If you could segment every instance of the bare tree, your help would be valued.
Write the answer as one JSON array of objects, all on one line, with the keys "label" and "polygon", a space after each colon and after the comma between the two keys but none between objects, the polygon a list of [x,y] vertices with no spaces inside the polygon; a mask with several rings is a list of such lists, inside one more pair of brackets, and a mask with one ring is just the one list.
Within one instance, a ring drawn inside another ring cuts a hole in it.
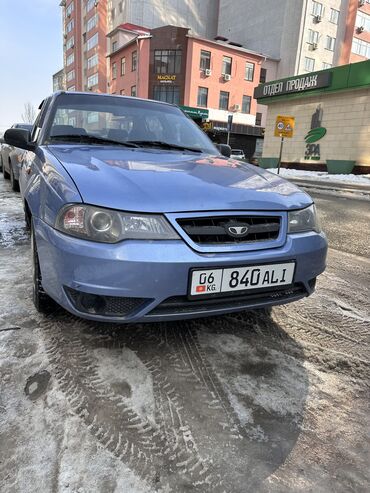
[{"label": "bare tree", "polygon": [[36,117],[36,112],[34,107],[30,102],[26,102],[24,106],[24,113],[22,113],[21,117],[24,123],[30,123],[30,124],[34,123],[34,121]]}]

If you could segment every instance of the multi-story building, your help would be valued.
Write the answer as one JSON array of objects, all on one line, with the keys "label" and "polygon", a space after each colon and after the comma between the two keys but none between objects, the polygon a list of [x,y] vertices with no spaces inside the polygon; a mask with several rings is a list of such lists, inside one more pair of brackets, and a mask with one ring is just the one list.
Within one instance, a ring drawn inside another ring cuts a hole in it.
[{"label": "multi-story building", "polygon": [[66,85],[67,90],[90,90],[100,92],[106,92],[107,84],[106,60],[107,48],[107,0],[62,0],[61,5],[63,9],[64,45],[64,66]]},{"label": "multi-story building", "polygon": [[237,42],[256,51],[263,51],[280,60],[277,72],[278,78],[319,70],[346,63],[370,58],[370,16],[370,0],[258,0],[220,0],[218,34]]},{"label": "multi-story building", "polygon": [[221,41],[213,41],[190,34],[189,29],[175,26],[165,26],[149,30],[130,24],[123,24],[112,31],[108,36],[110,40],[110,92],[116,94],[136,96],[169,102],[179,105],[200,124],[206,120],[205,127],[222,141],[226,137],[228,116],[233,115],[232,137],[231,146],[243,148],[249,157],[253,155],[256,144],[256,139],[262,135],[261,121],[262,115],[258,112],[256,101],[253,97],[254,88],[262,81],[266,79],[266,69],[261,68],[267,57],[238,46]]},{"label": "multi-story building", "polygon": [[363,61],[370,58],[370,0],[349,0],[349,4],[346,21],[346,27],[344,37],[344,41],[339,62],[341,65],[351,63]]},{"label": "multi-story building", "polygon": [[125,23],[129,23],[152,28],[160,27],[166,25],[174,25],[189,28],[192,34],[212,39],[216,36],[217,30],[219,3],[219,0],[168,0],[164,1],[152,0],[108,0],[108,14],[109,30],[112,30],[119,25]]}]

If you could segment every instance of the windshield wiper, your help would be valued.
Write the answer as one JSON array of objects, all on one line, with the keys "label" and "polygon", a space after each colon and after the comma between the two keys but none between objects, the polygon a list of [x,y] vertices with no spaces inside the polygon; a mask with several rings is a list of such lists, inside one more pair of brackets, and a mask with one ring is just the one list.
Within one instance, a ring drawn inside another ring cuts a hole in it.
[{"label": "windshield wiper", "polygon": [[187,151],[201,153],[203,152],[202,149],[184,146],[179,145],[166,142],[162,141],[148,140],[131,140],[133,141],[128,141],[127,143],[142,147],[154,147],[166,149],[171,149],[183,151]]},{"label": "windshield wiper", "polygon": [[140,146],[133,142],[123,142],[110,139],[87,134],[66,134],[64,135],[57,135],[49,137],[49,141],[57,140],[72,141],[77,141],[83,143],[92,143],[103,144],[120,145],[125,147],[136,148]]}]

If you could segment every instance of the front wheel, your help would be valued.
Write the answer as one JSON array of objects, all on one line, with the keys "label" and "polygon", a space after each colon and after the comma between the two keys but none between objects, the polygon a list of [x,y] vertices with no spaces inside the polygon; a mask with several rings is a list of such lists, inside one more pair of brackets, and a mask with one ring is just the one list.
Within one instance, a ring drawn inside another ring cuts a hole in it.
[{"label": "front wheel", "polygon": [[33,281],[33,302],[38,312],[46,314],[50,313],[55,309],[55,305],[52,299],[47,295],[42,286],[42,280],[40,268],[37,248],[35,236],[34,227],[31,220],[31,241],[32,259]]}]

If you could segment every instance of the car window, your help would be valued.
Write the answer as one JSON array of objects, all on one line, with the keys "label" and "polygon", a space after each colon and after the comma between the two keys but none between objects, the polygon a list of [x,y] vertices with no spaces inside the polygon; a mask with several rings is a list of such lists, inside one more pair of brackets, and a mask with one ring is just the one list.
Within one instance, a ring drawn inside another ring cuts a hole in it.
[{"label": "car window", "polygon": [[90,135],[122,142],[143,141],[160,141],[170,144],[190,147],[214,154],[219,153],[204,132],[177,107],[140,99],[109,96],[100,96],[85,94],[62,94],[57,97],[50,125],[47,131],[47,140],[58,140],[63,136]]}]

